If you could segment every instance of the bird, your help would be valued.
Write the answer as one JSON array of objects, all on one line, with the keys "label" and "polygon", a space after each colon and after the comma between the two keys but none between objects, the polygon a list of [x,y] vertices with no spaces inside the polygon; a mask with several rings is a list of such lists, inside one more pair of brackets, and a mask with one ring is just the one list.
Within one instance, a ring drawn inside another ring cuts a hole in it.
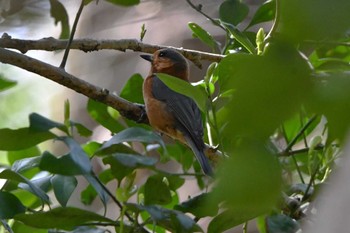
[{"label": "bird", "polygon": [[203,127],[201,113],[197,105],[193,99],[172,90],[162,82],[156,73],[164,73],[183,80],[189,83],[189,66],[186,59],[182,54],[171,48],[165,48],[156,51],[153,55],[147,54],[139,55],[144,59],[151,62],[151,68],[149,74],[144,81],[143,86],[143,95],[146,113],[150,124],[154,129],[190,147],[199,163],[204,174],[209,176],[213,176],[213,171],[208,159],[204,152],[205,148],[205,144],[203,140]]}]

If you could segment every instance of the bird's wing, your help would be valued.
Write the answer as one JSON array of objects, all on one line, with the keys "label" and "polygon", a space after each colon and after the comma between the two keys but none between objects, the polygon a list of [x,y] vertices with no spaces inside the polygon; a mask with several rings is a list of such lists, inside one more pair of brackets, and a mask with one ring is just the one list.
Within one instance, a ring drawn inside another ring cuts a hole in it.
[{"label": "bird's wing", "polygon": [[165,102],[169,110],[173,112],[178,124],[179,129],[185,133],[185,136],[190,137],[196,145],[198,149],[203,149],[204,145],[202,137],[203,137],[203,128],[200,110],[194,101],[190,98],[172,90],[168,87],[156,76],[153,76],[152,92],[155,98],[163,102]]}]

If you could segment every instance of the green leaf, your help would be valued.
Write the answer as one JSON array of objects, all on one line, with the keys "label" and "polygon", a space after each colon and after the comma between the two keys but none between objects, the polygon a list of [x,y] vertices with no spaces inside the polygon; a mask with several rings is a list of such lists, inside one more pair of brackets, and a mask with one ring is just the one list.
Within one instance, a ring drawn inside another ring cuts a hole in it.
[{"label": "green leaf", "polygon": [[221,213],[215,217],[213,218],[208,227],[208,233],[224,232],[225,231],[233,227],[243,223],[255,217],[256,216],[250,215],[246,215],[242,213],[234,211],[234,210],[226,210]]},{"label": "green leaf", "polygon": [[0,219],[8,219],[12,218],[17,214],[24,213],[26,209],[26,208],[20,201],[16,196],[8,192],[6,192],[0,191],[0,201],[1,205],[0,212]]},{"label": "green leaf", "polygon": [[218,42],[212,37],[212,35],[197,24],[196,23],[190,22],[189,24],[188,22],[188,27],[192,30],[193,34],[193,36],[199,39],[205,44],[211,48],[213,52],[218,52],[220,51]]},{"label": "green leaf", "polygon": [[251,21],[247,27],[248,28],[254,25],[264,22],[271,21],[274,19],[275,15],[275,11],[276,5],[275,0],[269,0],[260,5],[258,9],[255,13]]},{"label": "green leaf", "polygon": [[134,74],[128,79],[121,92],[120,93],[120,97],[125,99],[131,102],[136,103],[144,104],[143,95],[142,96],[143,90],[142,92],[143,83],[143,79],[141,75],[139,74]]},{"label": "green leaf", "polygon": [[350,22],[348,19],[348,12],[350,12],[350,1],[346,0],[340,0],[329,2],[329,0],[297,0],[293,1],[282,1],[279,7],[279,15],[277,25],[279,24],[278,31],[283,37],[291,40],[296,43],[302,42],[306,40],[318,40],[322,41],[327,40],[336,40],[341,38],[345,38],[350,28]]},{"label": "green leaf", "polygon": [[125,142],[139,142],[152,143],[156,142],[165,147],[165,145],[161,137],[152,131],[137,127],[132,127],[124,130],[114,135],[110,140],[103,144],[103,145],[98,152],[117,144]]},{"label": "green leaf", "polygon": [[66,206],[68,201],[76,187],[78,182],[76,178],[71,176],[66,176],[56,175],[52,177],[51,181],[54,193],[59,203],[64,207]]},{"label": "green leaf", "polygon": [[15,161],[12,167],[12,170],[19,173],[30,169],[35,168],[39,166],[41,160],[41,156],[35,156],[37,157],[26,158]]},{"label": "green leaf", "polygon": [[34,131],[29,128],[23,128],[12,130],[14,129],[2,128],[4,129],[0,129],[0,150],[12,151],[21,150],[22,150],[35,146],[40,143],[54,138],[56,137],[56,135],[48,131],[44,132],[40,132]]},{"label": "green leaf", "polygon": [[144,204],[146,205],[150,205],[155,204],[164,205],[169,204],[172,200],[172,199],[169,187],[164,183],[163,178],[163,177],[155,175],[148,178],[145,184],[144,189]]},{"label": "green leaf", "polygon": [[300,228],[300,224],[296,221],[293,219],[287,216],[282,214],[280,214],[276,215],[268,216],[266,219],[267,232],[272,233],[281,233],[279,232],[288,233],[293,233],[297,232]]},{"label": "green leaf", "polygon": [[31,192],[41,199],[43,201],[47,203],[49,202],[49,198],[46,193],[32,182],[20,174],[16,172],[11,170],[5,169],[0,174],[0,179],[5,179],[10,180],[21,183],[21,182],[24,183],[28,184],[29,188],[30,188]]},{"label": "green leaf", "polygon": [[14,232],[18,233],[23,232],[44,233],[48,233],[48,231],[44,229],[40,229],[31,227],[24,224],[18,221],[14,221],[14,222],[11,227],[13,231]]},{"label": "green leaf", "polygon": [[83,150],[91,157],[95,154],[95,152],[103,145],[99,143],[94,141],[90,141],[90,142],[85,143],[87,144],[82,145]]},{"label": "green leaf", "polygon": [[77,129],[77,133],[78,132],[80,136],[87,137],[91,136],[93,133],[93,131],[92,131],[83,125],[79,123],[73,122],[71,122],[72,126],[73,126]]},{"label": "green leaf", "polygon": [[226,0],[220,5],[219,12],[220,19],[225,22],[234,25],[236,25],[243,21],[247,16],[249,12],[249,9],[247,5],[238,0]]},{"label": "green leaf", "polygon": [[231,54],[222,59],[219,65],[219,83],[221,92],[232,91],[230,100],[224,105],[225,110],[217,113],[218,123],[224,126],[223,136],[224,142],[229,147],[233,146],[234,137],[243,136],[247,136],[255,138],[267,138],[287,119],[300,109],[301,105],[309,96],[311,87],[311,70],[309,65],[303,57],[294,48],[287,44],[277,42],[269,45],[265,52],[262,56],[244,54]]},{"label": "green leaf", "polygon": [[163,82],[171,89],[179,93],[189,97],[193,99],[202,112],[204,112],[207,108],[207,101],[208,101],[206,92],[205,91],[202,87],[198,86],[193,86],[189,83],[185,81],[166,74],[161,73],[157,73],[157,77]]},{"label": "green leaf", "polygon": [[27,225],[32,227],[49,229],[50,228],[55,228],[67,230],[71,230],[75,227],[81,225],[89,223],[97,222],[106,223],[114,223],[114,221],[90,211],[80,209],[72,207],[59,207],[46,212],[39,212],[28,214],[20,214],[15,216],[14,219],[22,222]]},{"label": "green leaf", "polygon": [[7,154],[7,158],[9,162],[11,165],[15,163],[18,159],[19,160],[26,158],[37,156],[41,154],[41,153],[38,147],[34,146],[36,147],[32,147],[22,150],[12,151],[8,151]]},{"label": "green leaf", "polygon": [[50,7],[51,18],[52,16],[55,20],[55,24],[57,25],[60,21],[61,25],[61,33],[59,37],[61,39],[68,39],[69,37],[70,31],[69,20],[68,15],[64,6],[64,5],[57,0],[50,0],[50,4],[51,8]]},{"label": "green leaf", "polygon": [[233,37],[251,54],[256,54],[257,52],[254,45],[253,44],[246,34],[242,33],[239,29],[234,26],[230,24],[224,23],[221,24],[231,33],[232,37]]},{"label": "green leaf", "polygon": [[71,154],[64,155],[59,157],[57,157],[53,155],[49,152],[45,151],[42,156],[41,160],[39,164],[39,168],[42,170],[49,171],[50,173],[64,175],[68,176],[85,174],[86,172],[83,167],[82,167],[74,161]]},{"label": "green leaf", "polygon": [[32,185],[33,185],[41,190],[46,193],[51,189],[51,184],[50,180],[52,175],[42,174],[39,173],[30,180],[31,184],[30,186],[28,183],[19,183],[18,186],[20,188],[27,191],[32,193],[35,195],[37,195],[35,190],[33,190]]},{"label": "green leaf", "polygon": [[129,6],[136,5],[140,3],[140,0],[105,0],[107,1],[114,4],[124,6]]},{"label": "green leaf", "polygon": [[124,127],[120,125],[120,123],[113,118],[108,111],[108,106],[102,103],[89,99],[87,105],[87,110],[90,116],[97,122],[113,133],[115,133],[120,131],[125,128]]},{"label": "green leaf", "polygon": [[8,89],[14,87],[17,83],[17,81],[13,81],[8,79],[4,77],[2,77],[4,76],[0,74],[0,92]]},{"label": "green leaf", "polygon": [[64,124],[63,124],[56,122],[53,121],[47,118],[36,113],[33,113],[29,115],[30,129],[31,130],[35,131],[42,132],[48,131],[54,128],[56,128],[60,129],[64,132],[68,131],[67,130]]},{"label": "green leaf", "polygon": [[120,181],[134,170],[138,168],[147,168],[151,167],[155,165],[157,161],[157,159],[151,157],[136,155],[129,154],[125,154],[117,153],[119,154],[114,154],[110,156],[105,157],[103,160],[104,164],[108,164],[111,166],[112,174]]},{"label": "green leaf", "polygon": [[79,167],[80,171],[84,174],[87,174],[92,172],[92,166],[90,162],[89,157],[84,151],[78,143],[73,139],[69,137],[62,137],[58,139],[61,140],[69,147],[70,151],[71,157],[75,165]]},{"label": "green leaf", "polygon": [[174,210],[166,209],[159,206],[149,205],[151,206],[142,206],[137,204],[127,203],[126,207],[132,211],[138,213],[143,211],[147,211],[150,215],[153,221],[160,226],[172,232],[203,232],[201,228],[196,224],[196,222],[186,215],[178,211]]},{"label": "green leaf", "polygon": [[94,189],[96,191],[100,198],[105,208],[106,208],[109,198],[109,196],[100,182],[98,178],[93,175],[89,174],[85,174],[84,176],[85,178]]},{"label": "green leaf", "polygon": [[209,216],[213,216],[217,215],[219,208],[218,204],[213,204],[215,203],[211,202],[209,197],[210,193],[203,193],[199,195],[191,198],[185,201],[178,205],[176,205],[174,209],[178,210],[182,212],[187,212],[192,214],[198,218],[201,218]]}]

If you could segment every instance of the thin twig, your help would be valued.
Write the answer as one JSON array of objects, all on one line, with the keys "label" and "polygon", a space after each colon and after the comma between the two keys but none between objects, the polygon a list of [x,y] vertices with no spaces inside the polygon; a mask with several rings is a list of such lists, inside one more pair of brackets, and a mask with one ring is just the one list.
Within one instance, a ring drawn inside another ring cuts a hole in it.
[{"label": "thin twig", "polygon": [[83,9],[84,7],[84,0],[81,0],[81,3],[75,18],[72,29],[70,35],[69,40],[66,47],[64,55],[62,61],[60,65],[60,68],[64,69],[67,61],[70,49],[70,46],[72,42],[76,31],[77,25]]}]

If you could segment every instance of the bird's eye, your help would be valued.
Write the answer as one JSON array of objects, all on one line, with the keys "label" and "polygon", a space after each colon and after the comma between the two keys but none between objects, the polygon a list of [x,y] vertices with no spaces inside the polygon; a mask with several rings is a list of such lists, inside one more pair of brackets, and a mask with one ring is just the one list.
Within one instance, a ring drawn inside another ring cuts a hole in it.
[{"label": "bird's eye", "polygon": [[160,52],[158,56],[160,57],[164,57],[165,56],[165,52]]}]

